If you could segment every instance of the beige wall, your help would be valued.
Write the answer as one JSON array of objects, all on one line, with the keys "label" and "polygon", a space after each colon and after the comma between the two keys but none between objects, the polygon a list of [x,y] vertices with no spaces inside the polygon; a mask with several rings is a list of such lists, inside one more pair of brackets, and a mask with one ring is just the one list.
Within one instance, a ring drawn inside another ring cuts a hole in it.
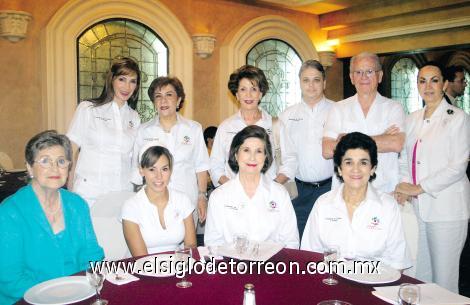
[{"label": "beige wall", "polygon": [[[26,11],[34,15],[28,30],[28,38],[15,44],[0,38],[0,90],[2,94],[0,100],[0,151],[5,151],[12,156],[17,167],[22,167],[24,145],[31,136],[43,129],[43,120],[42,105],[46,102],[41,100],[41,89],[45,73],[41,69],[41,61],[40,34],[52,17],[68,0],[0,0],[0,9],[13,9]],[[194,105],[194,119],[200,122],[204,127],[218,124],[219,104],[231,102],[218,100],[220,86],[226,87],[226,82],[219,83],[219,58],[220,45],[229,35],[254,18],[267,15],[278,15],[289,19],[305,31],[315,46],[321,45],[327,39],[327,32],[320,29],[318,16],[289,10],[253,6],[224,0],[160,0],[177,16],[190,35],[201,32],[213,33],[217,38],[216,48],[211,58],[203,60],[194,55],[194,78],[193,101],[186,101]],[[421,49],[466,43],[470,41],[470,27],[461,28],[372,40],[340,45],[337,50],[338,57],[348,57],[358,52],[366,50],[381,53]],[[342,64],[339,60],[327,72],[327,85],[326,96],[334,100],[339,100],[343,98]],[[402,25],[400,18],[394,18],[393,22],[388,21],[387,26]],[[363,27],[369,31],[380,28],[380,23]],[[439,10],[433,14],[441,18],[443,13]],[[361,27],[356,26],[350,30],[360,31]],[[468,6],[460,11],[467,12]],[[406,15],[403,20],[408,21]],[[342,34],[339,30],[338,35]]]},{"label": "beige wall", "polygon": [[[0,151],[5,151],[13,158],[16,167],[21,167],[23,163],[24,145],[30,137],[43,129],[42,120],[41,82],[44,76],[41,66],[40,34],[54,14],[68,1],[65,0],[11,0],[0,2],[0,9],[13,9],[27,11],[33,15],[33,19],[28,29],[28,38],[15,44],[0,38],[0,73],[1,77],[0,90],[3,94],[0,100]],[[226,83],[220,84],[218,78],[219,68],[219,45],[232,30],[239,28],[252,19],[266,15],[279,15],[289,19],[303,29],[313,41],[317,39],[314,34],[318,32],[318,16],[298,12],[256,7],[232,2],[215,0],[161,0],[178,17],[190,35],[201,32],[209,32],[216,35],[218,42],[213,56],[204,60],[194,55],[194,100],[187,103],[194,103],[194,119],[202,123],[204,127],[220,123],[215,119],[219,110],[219,103],[228,101],[218,101],[218,91],[219,85],[226,86]]]}]

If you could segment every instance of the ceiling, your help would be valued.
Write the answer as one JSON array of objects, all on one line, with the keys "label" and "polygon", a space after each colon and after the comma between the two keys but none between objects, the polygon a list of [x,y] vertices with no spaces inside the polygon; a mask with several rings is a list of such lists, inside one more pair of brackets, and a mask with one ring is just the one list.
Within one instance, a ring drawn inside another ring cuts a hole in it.
[{"label": "ceiling", "polygon": [[272,5],[273,6],[286,8],[298,11],[306,12],[318,15],[336,11],[348,8],[359,5],[367,4],[368,3],[375,2],[377,1],[365,0],[254,0],[253,3]]}]

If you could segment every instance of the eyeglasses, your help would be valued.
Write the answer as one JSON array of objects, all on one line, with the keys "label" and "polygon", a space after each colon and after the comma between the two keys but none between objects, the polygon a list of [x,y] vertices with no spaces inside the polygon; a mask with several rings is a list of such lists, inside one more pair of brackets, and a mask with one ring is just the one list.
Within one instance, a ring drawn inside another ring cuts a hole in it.
[{"label": "eyeglasses", "polygon": [[371,76],[375,74],[373,73],[380,71],[378,70],[374,70],[371,69],[367,70],[357,70],[352,72],[355,77],[363,77],[364,75],[368,78],[373,77]]},{"label": "eyeglasses", "polygon": [[70,164],[72,162],[62,157],[55,160],[54,161],[48,157],[44,157],[34,161],[36,163],[37,163],[43,168],[47,169],[52,168],[54,164],[59,168],[63,169],[68,167]]}]

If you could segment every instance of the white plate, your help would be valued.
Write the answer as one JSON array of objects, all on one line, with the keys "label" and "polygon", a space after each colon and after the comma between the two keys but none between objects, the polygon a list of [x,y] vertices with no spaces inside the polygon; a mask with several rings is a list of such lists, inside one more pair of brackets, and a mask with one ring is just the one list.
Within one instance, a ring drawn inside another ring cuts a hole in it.
[{"label": "white plate", "polygon": [[[175,257],[174,252],[170,254],[157,254],[144,257],[139,259],[135,261],[137,274],[145,276],[158,277],[170,277],[176,275],[175,264]],[[196,261],[191,258],[191,265]]]},{"label": "white plate", "polygon": [[361,283],[368,284],[380,284],[391,283],[396,281],[400,279],[401,273],[395,269],[385,264],[380,263],[378,267],[378,273],[370,273],[366,271],[362,273],[359,271],[353,274],[354,268],[353,269],[354,261],[344,261],[345,269],[338,267],[337,274],[342,277],[349,280]]},{"label": "white plate", "polygon": [[88,282],[85,276],[70,276],[66,277],[63,277],[51,280],[38,284],[27,290],[24,296],[25,301],[31,304],[38,305],[58,305],[78,302],[89,298],[95,294],[95,290]]}]

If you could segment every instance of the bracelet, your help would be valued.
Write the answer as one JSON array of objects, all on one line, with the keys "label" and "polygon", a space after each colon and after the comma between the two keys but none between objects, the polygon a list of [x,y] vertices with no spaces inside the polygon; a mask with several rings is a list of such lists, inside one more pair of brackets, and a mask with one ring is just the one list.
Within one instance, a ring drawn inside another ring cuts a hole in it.
[{"label": "bracelet", "polygon": [[204,198],[206,200],[208,199],[207,192],[199,191],[198,193],[198,197],[200,198]]}]

